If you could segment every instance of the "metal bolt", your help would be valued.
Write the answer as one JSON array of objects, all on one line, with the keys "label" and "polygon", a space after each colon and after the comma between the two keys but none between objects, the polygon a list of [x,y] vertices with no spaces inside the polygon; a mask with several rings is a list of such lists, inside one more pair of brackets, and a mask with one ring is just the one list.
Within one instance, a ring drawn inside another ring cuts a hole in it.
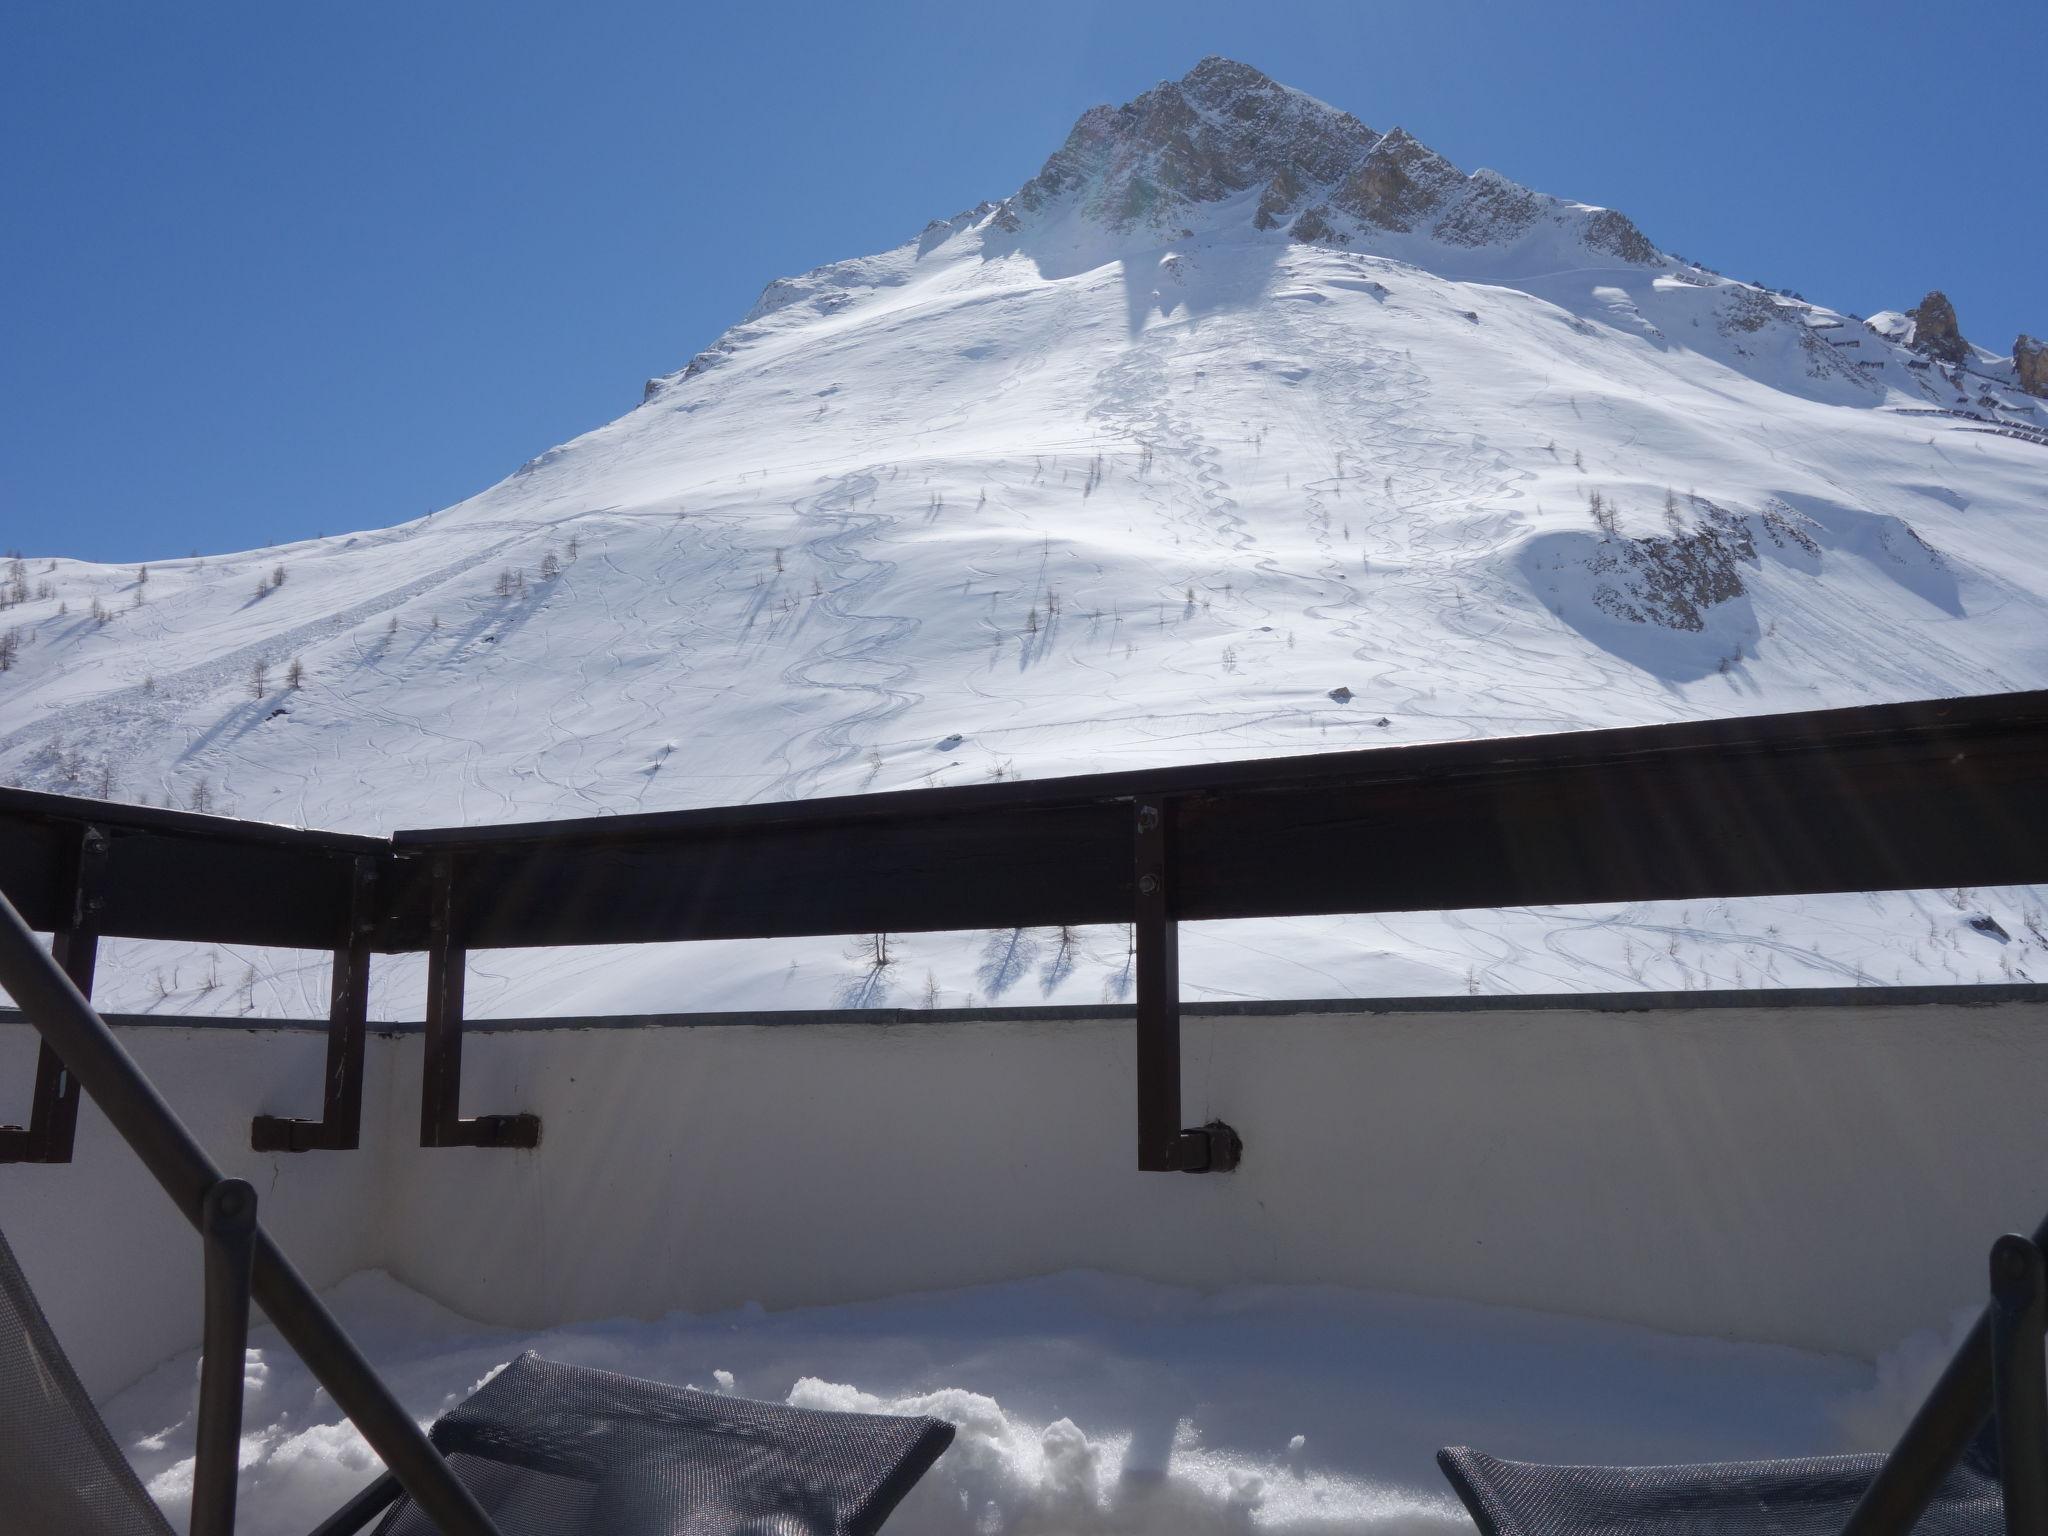
[{"label": "metal bolt", "polygon": [[1138,888],[1141,893],[1149,895],[1156,893],[1159,889],[1159,881],[1156,876],[1149,873],[1141,876],[1138,882]]},{"label": "metal bolt", "polygon": [[2025,1279],[2030,1267],[2030,1249],[2032,1245],[2026,1238],[2016,1235],[2009,1235],[1999,1239],[1993,1249],[1993,1263],[1998,1276],[2008,1282],[2017,1283]]},{"label": "metal bolt", "polygon": [[1149,832],[1156,830],[1160,823],[1160,815],[1157,806],[1147,804],[1139,807],[1137,814],[1137,824],[1140,831]]}]

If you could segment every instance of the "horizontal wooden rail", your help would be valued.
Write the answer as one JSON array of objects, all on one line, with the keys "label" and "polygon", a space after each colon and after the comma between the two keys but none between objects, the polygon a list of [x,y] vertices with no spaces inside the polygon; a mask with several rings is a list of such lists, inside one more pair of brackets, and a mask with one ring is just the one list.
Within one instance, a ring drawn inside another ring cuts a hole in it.
[{"label": "horizontal wooden rail", "polygon": [[[1176,835],[1172,916],[1182,920],[2031,883],[2048,876],[2048,692],[1749,719],[1424,746],[1168,770],[497,828],[402,832],[392,842],[402,870],[437,854],[455,863],[454,926],[472,948],[1131,922],[1136,899],[1131,814],[1138,800],[1170,806]],[[389,939],[424,931],[424,882],[401,872]]]},{"label": "horizontal wooden rail", "polygon": [[392,845],[385,839],[305,830],[232,818],[131,806],[13,789],[0,789],[0,889],[34,930],[55,931],[71,926],[77,841],[88,826],[100,828],[107,838],[96,928],[101,935],[330,950],[348,929],[354,865],[359,854],[388,861]]},{"label": "horizontal wooden rail", "polygon": [[1136,897],[1130,809],[1140,797],[1172,805],[1177,842],[1173,915],[1180,920],[2032,883],[2048,876],[2048,691],[1776,716],[1440,744],[1037,781],[496,827],[408,831],[380,840],[0,789],[0,886],[33,926],[58,930],[70,922],[77,838],[88,823],[109,833],[101,935],[330,949],[348,929],[356,856],[374,852],[382,865],[374,949],[396,953],[430,948],[429,855],[452,861],[452,933],[468,949],[1132,921]]}]

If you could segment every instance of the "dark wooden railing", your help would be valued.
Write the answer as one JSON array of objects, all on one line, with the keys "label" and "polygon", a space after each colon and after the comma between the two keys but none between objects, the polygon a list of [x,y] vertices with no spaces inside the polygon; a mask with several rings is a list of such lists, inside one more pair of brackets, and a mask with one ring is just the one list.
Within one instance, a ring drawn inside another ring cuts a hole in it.
[{"label": "dark wooden railing", "polygon": [[[2048,691],[1646,727],[1440,744],[772,804],[359,837],[0,789],[0,887],[33,927],[54,933],[72,980],[89,989],[94,943],[105,936],[329,949],[336,957],[327,1095],[320,1120],[259,1120],[257,1145],[291,1151],[354,1146],[369,954],[425,951],[430,961],[423,1145],[527,1146],[540,1132],[531,1115],[458,1116],[464,958],[468,949],[1126,922],[1135,925],[1140,1167],[1216,1172],[1238,1154],[1228,1127],[1181,1127],[1175,941],[1178,921],[2048,882]],[[68,1085],[52,1056],[28,1128],[0,1132],[0,1159],[59,1160],[69,1152]]]}]

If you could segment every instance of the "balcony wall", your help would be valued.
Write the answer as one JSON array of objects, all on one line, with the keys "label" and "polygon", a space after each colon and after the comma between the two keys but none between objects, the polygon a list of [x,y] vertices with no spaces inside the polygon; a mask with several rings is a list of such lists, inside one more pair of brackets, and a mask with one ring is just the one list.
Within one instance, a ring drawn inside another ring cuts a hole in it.
[{"label": "balcony wall", "polygon": [[[365,1151],[265,1157],[246,1151],[248,1115],[314,1111],[322,1040],[302,1030],[133,1025],[122,1035],[216,1156],[259,1188],[266,1219],[316,1283],[374,1264],[472,1317],[512,1324],[731,1306],[816,1304],[1086,1267],[1202,1287],[1261,1282],[1375,1287],[1627,1320],[1668,1330],[1872,1354],[1976,1299],[1990,1239],[2048,1209],[2048,988],[1900,992],[1289,1004],[1191,1010],[1183,1029],[1188,1123],[1221,1116],[1245,1137],[1244,1167],[1228,1176],[1137,1174],[1129,1020],[1052,1010],[871,1016],[765,1015],[476,1025],[465,1058],[465,1113],[534,1110],[544,1118],[536,1151],[417,1148],[418,1035],[375,1036],[366,1075]],[[198,1246],[90,1109],[71,1167],[0,1167],[0,1219],[91,1387],[103,1393],[197,1338]],[[0,1082],[25,1097],[33,1048],[25,1027],[0,1025]]]}]

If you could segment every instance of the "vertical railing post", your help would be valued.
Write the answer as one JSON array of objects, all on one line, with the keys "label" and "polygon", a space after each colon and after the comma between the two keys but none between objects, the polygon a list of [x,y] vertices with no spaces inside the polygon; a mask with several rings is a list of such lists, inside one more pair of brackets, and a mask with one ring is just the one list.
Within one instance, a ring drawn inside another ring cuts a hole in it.
[{"label": "vertical railing post", "polygon": [[1174,893],[1172,804],[1161,797],[1140,797],[1134,801],[1134,918],[1138,1166],[1141,1171],[1221,1172],[1236,1168],[1243,1148],[1235,1132],[1219,1121],[1194,1131],[1182,1127],[1178,938]]},{"label": "vertical railing post", "polygon": [[1181,1106],[1178,998],[1178,933],[1170,906],[1169,831],[1164,803],[1143,799],[1135,804],[1135,958],[1138,1167],[1145,1171],[1169,1171],[1175,1169]]},{"label": "vertical railing post", "polygon": [[359,936],[347,949],[335,952],[330,1003],[330,1022],[323,1076],[323,1109],[320,1145],[329,1150],[354,1150],[359,1146],[371,955],[367,941]]},{"label": "vertical railing post", "polygon": [[252,1120],[251,1149],[269,1152],[300,1152],[312,1150],[355,1150],[359,1145],[372,938],[375,932],[378,860],[365,854],[353,859],[347,926],[333,955],[321,1118],[317,1120],[261,1115]]},{"label": "vertical railing post", "polygon": [[[0,1127],[0,1162],[67,1163],[72,1159],[79,1100],[78,1084],[48,1041],[40,1041],[29,1121],[26,1127]],[[52,935],[52,956],[82,995],[90,998],[95,976],[100,916],[104,904],[109,838],[105,827],[90,823],[81,831],[73,877],[73,896],[69,925]]]},{"label": "vertical railing post", "polygon": [[459,1111],[466,950],[456,942],[452,930],[452,859],[443,854],[432,859],[429,871],[430,924],[422,1074],[420,1145],[425,1148],[455,1145]]},{"label": "vertical railing post", "polygon": [[2001,1236],[1991,1251],[1991,1346],[1994,1408],[2007,1536],[2048,1536],[2048,1364],[2044,1364],[2044,1334],[2048,1334],[2048,1287],[2041,1250],[2025,1236]]},{"label": "vertical railing post", "polygon": [[256,1195],[245,1180],[222,1178],[207,1190],[200,1218],[204,1253],[204,1324],[190,1527],[190,1536],[233,1536],[247,1340],[256,1234]]},{"label": "vertical railing post", "polygon": [[[27,1140],[27,1161],[41,1163],[70,1163],[75,1143],[79,1098],[77,1081],[46,1042],[39,1050],[34,1098]],[[90,998],[96,975],[98,935],[90,930],[76,928],[53,935],[52,956],[82,994]]]},{"label": "vertical railing post", "polygon": [[458,1146],[531,1148],[539,1145],[540,1119],[534,1114],[487,1115],[464,1119],[460,1115],[466,950],[456,933],[453,859],[445,854],[434,857],[428,869],[429,909],[429,946],[422,1082],[420,1145],[429,1148]]}]

